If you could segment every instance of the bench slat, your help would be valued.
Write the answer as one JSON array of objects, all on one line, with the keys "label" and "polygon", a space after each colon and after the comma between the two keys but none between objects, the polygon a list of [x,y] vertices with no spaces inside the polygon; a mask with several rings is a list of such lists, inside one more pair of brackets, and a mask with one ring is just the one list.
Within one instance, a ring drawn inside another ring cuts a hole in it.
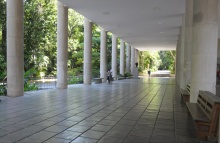
[{"label": "bench slat", "polygon": [[208,91],[201,91],[200,89],[199,94],[201,95],[213,105],[216,103],[220,103],[220,98],[212,93]]},{"label": "bench slat", "polygon": [[206,115],[202,110],[197,104],[198,103],[192,103],[186,102],[187,108],[188,106],[189,111],[192,116],[194,120],[199,121],[206,122],[210,122],[210,118],[209,120]]}]

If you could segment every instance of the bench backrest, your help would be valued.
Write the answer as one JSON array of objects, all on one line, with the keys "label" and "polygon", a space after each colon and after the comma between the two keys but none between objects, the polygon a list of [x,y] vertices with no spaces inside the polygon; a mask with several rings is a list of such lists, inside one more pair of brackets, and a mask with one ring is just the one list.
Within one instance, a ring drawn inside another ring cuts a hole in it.
[{"label": "bench backrest", "polygon": [[200,107],[210,120],[212,120],[213,114],[217,114],[215,112],[217,111],[220,106],[220,98],[216,96],[210,92],[206,91],[199,91],[198,99],[197,103]]},{"label": "bench backrest", "polygon": [[189,82],[186,86],[186,90],[190,93],[190,85]]}]

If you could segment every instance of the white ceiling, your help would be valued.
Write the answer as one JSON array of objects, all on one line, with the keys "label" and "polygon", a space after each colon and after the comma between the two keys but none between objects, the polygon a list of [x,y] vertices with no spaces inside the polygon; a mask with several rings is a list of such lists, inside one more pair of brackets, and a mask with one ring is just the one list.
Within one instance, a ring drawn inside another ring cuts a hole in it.
[{"label": "white ceiling", "polygon": [[112,33],[132,46],[140,50],[155,49],[162,49],[166,50],[171,49],[175,49],[179,33],[179,29],[182,24],[182,17],[185,12],[185,0],[58,0],[65,5],[73,9],[84,16],[88,19]]}]

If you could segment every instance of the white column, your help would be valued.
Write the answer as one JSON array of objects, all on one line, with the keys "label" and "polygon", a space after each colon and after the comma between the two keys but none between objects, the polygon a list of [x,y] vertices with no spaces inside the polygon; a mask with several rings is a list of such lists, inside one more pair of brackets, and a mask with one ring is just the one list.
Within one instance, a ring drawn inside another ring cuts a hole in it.
[{"label": "white column", "polygon": [[23,48],[24,39],[23,34],[24,36],[23,23],[23,12],[24,14],[23,5],[23,0],[7,0],[7,88],[7,95],[12,97],[21,96],[24,94],[24,82],[23,78],[24,64],[24,46]]},{"label": "white column", "polygon": [[[220,39],[218,39],[218,44],[217,57],[218,61],[217,59],[218,64],[220,64]],[[220,70],[220,69],[219,68],[219,70]]]},{"label": "white column", "polygon": [[84,59],[83,76],[83,80],[85,85],[89,85],[91,84],[92,72],[92,23],[86,18],[84,18]]},{"label": "white column", "polygon": [[126,72],[128,73],[132,72],[130,70],[130,60],[131,56],[130,51],[130,46],[128,43],[126,46]]},{"label": "white column", "polygon": [[64,6],[61,2],[57,1],[57,88],[62,89],[66,89],[67,87],[67,75],[68,69],[67,65],[68,55],[68,8]]},{"label": "white column", "polygon": [[123,75],[124,75],[125,67],[125,54],[124,41],[122,40],[120,40],[120,74]]},{"label": "white column", "polygon": [[117,39],[115,35],[112,35],[112,77],[117,78]]},{"label": "white column", "polygon": [[176,55],[176,77],[177,85],[179,88],[180,82],[180,56],[181,58],[180,53],[180,36],[179,34],[177,42]]},{"label": "white column", "polygon": [[185,17],[183,14],[182,20],[181,33],[181,37],[180,41],[181,39],[180,52],[180,88],[185,89],[186,87],[184,76],[184,57],[185,41]]},{"label": "white column", "polygon": [[131,74],[134,75],[135,61],[135,49],[132,45],[131,47]]},{"label": "white column", "polygon": [[107,80],[107,33],[102,27],[101,29],[101,42],[100,46],[101,44],[100,53],[100,77],[103,78],[103,82],[106,82]]},{"label": "white column", "polygon": [[179,83],[178,78],[178,41],[177,39],[176,50],[176,55],[175,68],[175,76],[176,84],[178,87],[178,81]]},{"label": "white column", "polygon": [[[186,4],[185,17],[185,40],[184,57],[184,74],[185,84],[187,84],[191,82],[191,59],[192,55],[191,57],[192,49],[192,29],[193,13],[193,0],[186,0]],[[186,88],[186,85],[185,86]]]},{"label": "white column", "polygon": [[[218,39],[218,43],[217,52],[217,67],[216,71],[220,71],[220,39]],[[219,79],[215,79],[217,80],[217,83],[219,83]],[[215,91],[217,92],[219,90]],[[217,94],[219,93],[217,93],[215,93]]]},{"label": "white column", "polygon": [[[220,39],[218,39],[218,43],[217,56],[217,63],[220,64]],[[219,68],[218,70],[220,70]],[[219,64],[219,66],[220,66],[220,65]]]},{"label": "white column", "polygon": [[197,99],[199,90],[202,90],[209,91],[215,94],[216,90],[216,76],[217,56],[217,52],[218,30],[218,0],[194,0],[193,3],[193,39],[192,62],[192,73],[190,93],[190,102],[197,102]]}]

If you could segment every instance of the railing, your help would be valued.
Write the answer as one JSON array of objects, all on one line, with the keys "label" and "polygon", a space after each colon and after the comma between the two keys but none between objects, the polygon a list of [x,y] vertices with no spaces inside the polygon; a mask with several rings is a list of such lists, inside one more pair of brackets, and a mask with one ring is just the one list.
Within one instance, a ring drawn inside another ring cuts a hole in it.
[{"label": "railing", "polygon": [[[38,90],[51,89],[56,88],[57,80],[58,79],[54,76],[47,76],[43,77],[25,77],[24,80],[24,90],[27,91],[34,90]],[[7,93],[7,79],[4,77],[0,77],[0,95],[6,95]],[[67,78],[68,84],[79,84],[83,83],[83,76],[70,76]]]},{"label": "railing", "polygon": [[57,80],[55,76],[46,76],[44,77],[31,77],[25,78],[25,82],[31,86],[36,86],[38,90],[47,89],[51,89],[56,88],[56,82]]}]

